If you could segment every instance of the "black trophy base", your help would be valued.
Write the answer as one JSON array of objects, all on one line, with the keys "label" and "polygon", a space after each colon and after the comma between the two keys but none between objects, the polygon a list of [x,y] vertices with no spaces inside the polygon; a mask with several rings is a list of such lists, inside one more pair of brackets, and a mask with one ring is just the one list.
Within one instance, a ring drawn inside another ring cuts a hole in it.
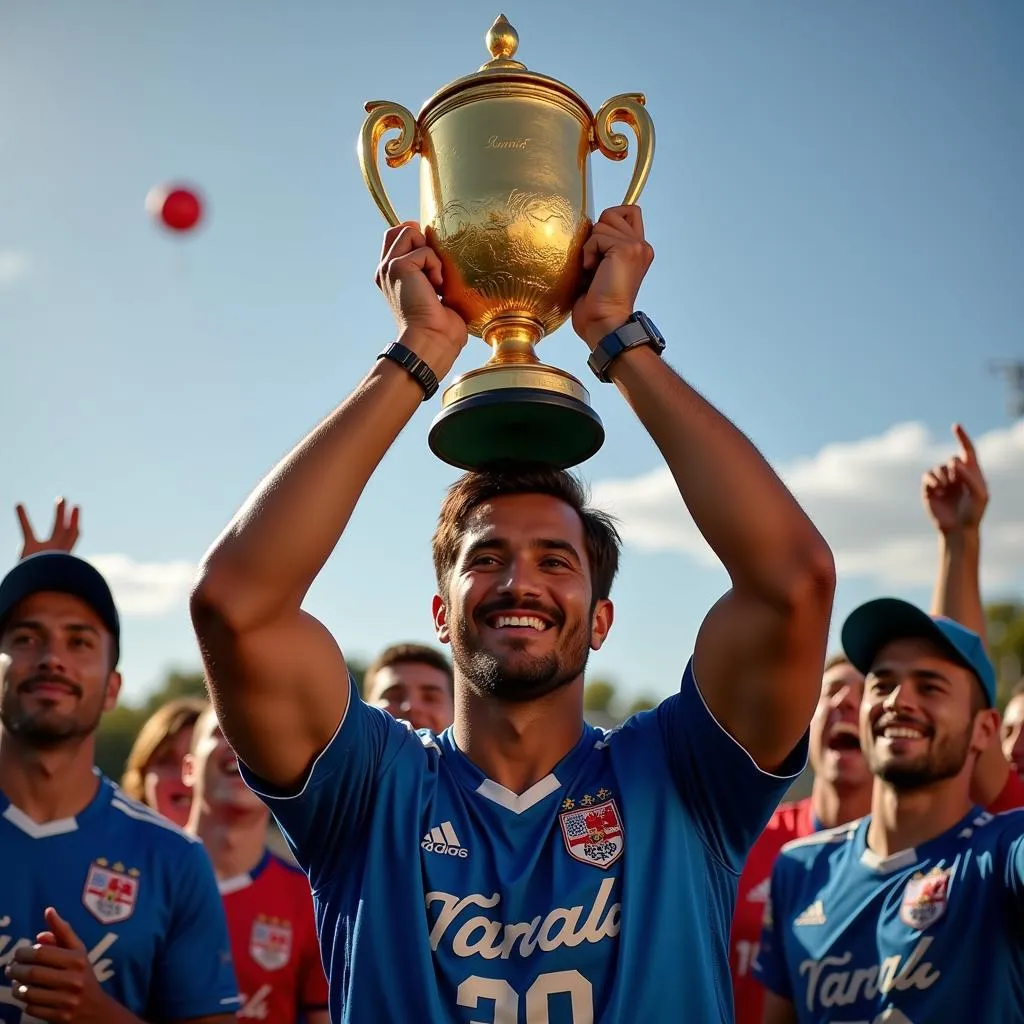
[{"label": "black trophy base", "polygon": [[442,461],[461,469],[476,470],[507,461],[540,463],[559,469],[568,469],[589,459],[602,447],[605,433],[599,416],[585,401],[557,392],[525,387],[483,391],[454,401],[439,412],[433,421],[428,434],[429,449]]}]

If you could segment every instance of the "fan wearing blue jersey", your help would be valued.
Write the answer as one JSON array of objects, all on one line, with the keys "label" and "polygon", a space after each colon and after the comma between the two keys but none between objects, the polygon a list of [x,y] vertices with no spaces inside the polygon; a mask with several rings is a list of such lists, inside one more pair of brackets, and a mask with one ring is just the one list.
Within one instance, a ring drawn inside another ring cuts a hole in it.
[{"label": "fan wearing blue jersey", "polygon": [[[731,1021],[727,941],[738,876],[747,851],[806,758],[806,730],[818,697],[834,584],[832,553],[798,504],[747,439],[661,360],[657,334],[633,306],[653,257],[637,206],[605,210],[584,246],[583,261],[593,278],[573,311],[573,327],[599,360],[615,351],[609,336],[630,324],[607,371],[661,451],[691,515],[731,576],[732,588],[707,615],[677,693],[610,733],[584,724],[582,699],[586,662],[610,634],[620,541],[610,518],[587,507],[582,485],[566,472],[530,465],[494,467],[461,476],[445,497],[432,544],[437,589],[432,607],[436,637],[453,650],[455,723],[440,734],[413,729],[359,700],[334,637],[302,608],[303,598],[336,545],[376,466],[467,342],[467,325],[438,299],[443,267],[416,224],[389,230],[376,278],[398,322],[401,363],[380,357],[353,393],[272,472],[206,555],[192,598],[192,612],[217,712],[249,783],[268,802],[312,885],[334,1021],[590,1024],[594,1022]],[[672,627],[672,608],[648,610]]]},{"label": "fan wearing blue jersey", "polygon": [[931,616],[904,601],[884,597],[861,606],[848,617],[842,629],[842,644],[852,663],[867,675],[860,716],[861,744],[874,777],[871,813],[864,819],[787,844],[775,865],[755,974],[767,988],[764,1024],[1011,1024],[1024,1019],[1024,810],[992,816],[970,800],[972,773],[980,754],[992,744],[998,727],[995,672],[979,635],[949,619]]},{"label": "fan wearing blue jersey", "polygon": [[0,958],[6,977],[0,987],[0,1023],[37,1024],[41,1021],[80,1024],[134,1024],[138,1022],[221,1024],[234,1020],[238,999],[224,915],[211,866],[201,844],[147,808],[132,801],[94,769],[95,734],[102,714],[114,706],[122,682],[117,667],[120,643],[119,618],[107,584],[95,567],[66,552],[42,549],[19,562],[0,583]]}]

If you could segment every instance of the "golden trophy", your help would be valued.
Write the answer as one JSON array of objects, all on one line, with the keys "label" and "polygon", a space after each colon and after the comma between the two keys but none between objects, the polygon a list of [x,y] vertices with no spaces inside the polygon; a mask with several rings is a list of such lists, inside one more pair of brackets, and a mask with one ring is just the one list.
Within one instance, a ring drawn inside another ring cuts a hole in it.
[{"label": "golden trophy", "polygon": [[581,254],[594,220],[588,161],[593,149],[616,161],[628,156],[629,139],[611,128],[616,122],[628,125],[636,136],[636,163],[623,203],[635,204],[649,175],[655,144],[654,127],[641,93],[611,97],[594,115],[582,98],[562,82],[529,70],[515,56],[520,39],[503,14],[485,35],[491,58],[475,72],[441,87],[423,106],[417,118],[399,103],[369,101],[357,148],[365,184],[389,225],[401,223],[386,193],[377,164],[377,150],[384,134],[395,129],[400,133],[383,144],[386,165],[397,168],[420,155],[420,226],[443,266],[443,302],[462,316],[471,333],[491,346],[487,363],[458,377],[445,391],[428,436],[430,448],[443,461],[466,470],[505,460],[525,460],[567,469],[591,457],[602,445],[605,433],[585,387],[568,372],[539,362],[534,345],[569,319],[575,299],[586,289]]}]

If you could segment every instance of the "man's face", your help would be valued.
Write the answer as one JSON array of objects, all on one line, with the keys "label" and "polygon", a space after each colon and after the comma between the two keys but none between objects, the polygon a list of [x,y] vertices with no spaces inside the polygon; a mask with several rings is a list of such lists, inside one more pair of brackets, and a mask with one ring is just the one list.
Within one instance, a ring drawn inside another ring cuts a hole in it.
[{"label": "man's face", "polygon": [[392,717],[410,722],[414,729],[426,728],[438,734],[451,724],[453,719],[452,685],[449,676],[438,667],[421,662],[405,661],[383,667],[375,673],[368,688],[366,702],[387,711]]},{"label": "man's face", "polygon": [[546,495],[520,494],[497,497],[477,507],[464,535],[446,597],[434,597],[434,615],[439,639],[452,645],[453,659],[461,674],[475,690],[510,702],[535,700],[577,679],[583,673],[590,650],[601,647],[612,621],[612,604],[605,599],[594,602],[582,523],[575,511],[562,501]]},{"label": "man's face", "polygon": [[103,714],[115,705],[121,682],[119,675],[111,670],[113,639],[94,609],[75,596],[54,592],[39,592],[20,601],[6,621],[0,640],[0,718],[6,731],[31,747],[45,749],[93,735]]},{"label": "man's face", "polygon": [[1024,695],[1019,695],[1014,697],[1008,702],[1004,712],[1001,730],[1001,745],[1004,756],[1014,767],[1018,774],[1024,777]]},{"label": "man's face", "polygon": [[269,813],[260,798],[249,789],[240,776],[237,758],[222,733],[215,715],[210,711],[205,711],[195,725],[192,752],[186,756],[183,768],[184,781],[193,789],[193,802],[199,801],[205,810],[217,817],[236,818],[240,816],[267,816]]},{"label": "man's face", "polygon": [[189,726],[181,729],[162,743],[146,766],[143,775],[144,801],[174,823],[183,827],[188,821],[191,804],[192,792],[182,779],[182,766],[192,744],[193,728]]},{"label": "man's face", "polygon": [[834,666],[825,672],[818,704],[811,721],[809,741],[810,749],[810,762],[816,776],[838,788],[870,787],[872,780],[861,746],[858,720],[865,679],[849,662]]},{"label": "man's face", "polygon": [[956,776],[974,766],[968,754],[982,750],[995,730],[994,712],[987,711],[972,715],[972,698],[976,680],[968,670],[948,660],[947,656],[927,640],[914,638],[895,641],[881,649],[865,682],[864,698],[861,707],[861,740],[872,773],[899,790],[913,790]]}]

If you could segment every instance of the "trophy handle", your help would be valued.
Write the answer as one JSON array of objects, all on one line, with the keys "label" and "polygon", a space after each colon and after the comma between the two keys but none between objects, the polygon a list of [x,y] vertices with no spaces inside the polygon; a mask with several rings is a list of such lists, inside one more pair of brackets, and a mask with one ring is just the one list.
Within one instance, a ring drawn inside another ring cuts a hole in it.
[{"label": "trophy handle", "polygon": [[419,149],[419,133],[414,115],[405,107],[389,101],[369,101],[364,105],[368,115],[363,124],[358,143],[358,158],[364,181],[374,201],[388,223],[394,227],[401,223],[385,190],[377,164],[377,151],[381,137],[390,130],[400,129],[400,135],[384,144],[385,161],[390,168],[403,167]]},{"label": "trophy handle", "polygon": [[637,149],[634,170],[622,205],[631,205],[636,203],[645,185],[651,169],[655,145],[655,131],[653,121],[645,107],[645,96],[640,93],[616,95],[603,104],[595,115],[595,146],[605,156],[613,160],[623,160],[628,154],[629,143],[626,135],[610,130],[613,123],[624,123],[631,127],[636,137]]}]

